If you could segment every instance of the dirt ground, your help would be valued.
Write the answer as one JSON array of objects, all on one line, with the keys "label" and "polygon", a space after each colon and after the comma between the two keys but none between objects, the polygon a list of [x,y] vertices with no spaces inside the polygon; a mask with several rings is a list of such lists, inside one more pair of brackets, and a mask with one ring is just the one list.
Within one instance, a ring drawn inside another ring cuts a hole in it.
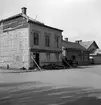
[{"label": "dirt ground", "polygon": [[0,71],[0,105],[91,105],[101,105],[101,99],[100,101],[101,95],[101,65],[95,65],[93,66],[84,66],[77,68],[73,69],[55,70],[42,71],[32,72],[13,72],[13,70],[9,72],[10,71],[5,70],[4,73],[2,69]]}]

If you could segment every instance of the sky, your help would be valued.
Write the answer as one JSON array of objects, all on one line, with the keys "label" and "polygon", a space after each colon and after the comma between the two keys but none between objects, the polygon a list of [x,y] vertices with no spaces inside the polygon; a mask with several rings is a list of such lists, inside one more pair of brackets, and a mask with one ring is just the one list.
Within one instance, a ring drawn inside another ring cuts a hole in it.
[{"label": "sky", "polygon": [[23,7],[27,7],[27,15],[47,25],[64,30],[62,34],[64,38],[68,38],[69,41],[81,40],[86,41],[95,40],[99,47],[101,48],[101,0],[0,0],[0,20],[16,14],[21,13],[21,8]]}]

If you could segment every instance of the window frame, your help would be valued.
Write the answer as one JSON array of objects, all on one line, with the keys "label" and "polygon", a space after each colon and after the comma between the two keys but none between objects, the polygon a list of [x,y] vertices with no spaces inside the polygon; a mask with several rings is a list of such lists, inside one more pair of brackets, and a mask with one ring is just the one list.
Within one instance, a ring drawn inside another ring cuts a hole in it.
[{"label": "window frame", "polygon": [[56,60],[59,61],[60,60],[59,57],[60,59],[59,53],[56,53],[55,56],[56,56]]},{"label": "window frame", "polygon": [[59,40],[60,36],[56,35],[55,36],[55,44],[56,48],[59,48]]},{"label": "window frame", "polygon": [[50,47],[50,35],[52,34],[48,33],[45,32],[45,47]]},{"label": "window frame", "polygon": [[47,61],[50,61],[50,53],[46,53]]},{"label": "window frame", "polygon": [[33,43],[35,46],[39,46],[39,38],[40,32],[38,31],[33,31]]}]

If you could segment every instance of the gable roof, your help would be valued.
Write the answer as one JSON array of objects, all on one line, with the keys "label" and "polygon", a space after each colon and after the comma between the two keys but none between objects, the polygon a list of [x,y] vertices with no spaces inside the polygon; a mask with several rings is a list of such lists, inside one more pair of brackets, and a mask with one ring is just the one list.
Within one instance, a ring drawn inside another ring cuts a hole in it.
[{"label": "gable roof", "polygon": [[11,16],[5,19],[0,20],[0,23],[6,21],[17,18],[18,17],[22,16],[22,13],[18,13],[20,14],[17,14],[13,16]]},{"label": "gable roof", "polygon": [[63,30],[49,26],[44,24],[44,23],[37,21],[37,20],[30,17],[22,13],[18,13],[20,14],[17,14],[13,16],[9,17],[5,19],[0,20],[0,23],[11,20],[12,19],[14,19],[18,17],[22,17],[26,19],[28,21],[26,22],[31,22],[36,24],[39,25],[49,28],[63,32]]},{"label": "gable roof", "polygon": [[87,49],[93,44],[95,44],[97,48],[99,48],[95,41],[86,41],[82,42],[83,41],[79,42],[79,44]]},{"label": "gable roof", "polygon": [[64,40],[62,42],[62,46],[65,48],[69,49],[73,49],[80,50],[87,51],[86,48],[85,48],[79,44],[74,42],[69,42],[68,40],[68,42]]},{"label": "gable roof", "polygon": [[101,55],[101,49],[97,49],[93,51],[90,55]]}]

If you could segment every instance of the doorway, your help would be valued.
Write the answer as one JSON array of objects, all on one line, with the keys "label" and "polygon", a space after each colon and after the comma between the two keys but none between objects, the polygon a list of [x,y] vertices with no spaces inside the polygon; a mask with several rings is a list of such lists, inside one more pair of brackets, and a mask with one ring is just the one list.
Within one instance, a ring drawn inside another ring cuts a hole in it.
[{"label": "doorway", "polygon": [[[37,64],[39,65],[39,53],[33,53],[33,57]],[[32,66],[36,67],[37,67],[37,66],[33,60],[33,64],[35,65]]]}]

